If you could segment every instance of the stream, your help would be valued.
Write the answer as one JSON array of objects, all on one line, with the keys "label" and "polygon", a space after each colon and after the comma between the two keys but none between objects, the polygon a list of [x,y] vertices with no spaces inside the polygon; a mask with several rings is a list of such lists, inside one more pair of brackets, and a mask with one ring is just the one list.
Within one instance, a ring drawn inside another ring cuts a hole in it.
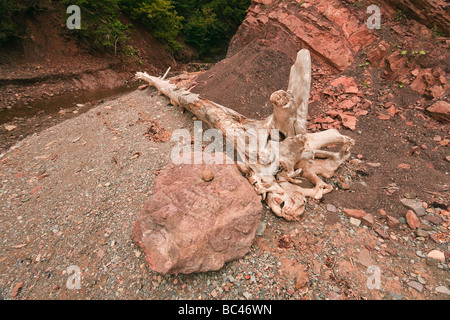
[{"label": "stream", "polygon": [[18,103],[11,108],[0,110],[0,125],[16,120],[17,118],[22,119],[30,118],[40,114],[47,116],[55,114],[61,110],[74,108],[78,104],[85,104],[87,103],[114,97],[130,92],[136,89],[138,85],[125,86],[113,89],[100,89],[89,91],[81,91],[67,92],[60,95],[51,97],[51,98],[39,100],[29,104]]},{"label": "stream", "polygon": [[[126,86],[120,87],[113,89],[100,89],[88,91],[79,91],[67,92],[60,95],[40,100],[27,104],[19,102],[11,108],[0,110],[0,153],[5,151],[15,144],[29,135],[40,132],[45,129],[53,126],[66,120],[77,116],[86,112],[105,100],[112,99],[130,92],[136,90],[139,84],[134,84]],[[65,109],[67,112],[60,112]]]}]

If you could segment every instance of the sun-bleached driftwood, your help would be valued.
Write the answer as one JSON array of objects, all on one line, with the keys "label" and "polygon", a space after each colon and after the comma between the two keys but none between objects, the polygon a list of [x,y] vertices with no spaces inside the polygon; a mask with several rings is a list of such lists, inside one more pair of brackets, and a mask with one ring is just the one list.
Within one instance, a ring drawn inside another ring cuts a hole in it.
[{"label": "sun-bleached driftwood", "polygon": [[[235,111],[211,101],[202,98],[198,95],[182,89],[161,78],[150,76],[146,73],[138,72],[135,77],[145,80],[160,93],[168,97],[173,105],[184,107],[210,126],[219,130],[234,147],[242,160],[235,163],[275,214],[288,220],[297,220],[304,211],[306,201],[305,197],[320,199],[326,193],[332,191],[332,187],[324,182],[319,176],[330,178],[341,164],[349,158],[355,140],[341,134],[335,129],[314,133],[307,133],[307,118],[311,76],[311,60],[309,50],[303,49],[298,52],[295,64],[291,68],[287,91],[280,90],[273,93],[270,97],[273,107],[273,114],[263,120],[249,119]],[[268,143],[260,143],[257,149],[248,148],[248,140],[252,138]],[[335,152],[323,149],[331,145],[341,145],[340,150]],[[310,188],[302,186],[305,179],[314,185]],[[258,161],[248,161],[255,157]]]}]

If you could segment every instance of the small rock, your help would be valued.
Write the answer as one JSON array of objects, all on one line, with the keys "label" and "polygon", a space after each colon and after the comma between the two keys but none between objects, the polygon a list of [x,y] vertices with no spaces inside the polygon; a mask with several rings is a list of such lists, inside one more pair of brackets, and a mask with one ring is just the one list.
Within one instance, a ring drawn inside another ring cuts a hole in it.
[{"label": "small rock", "polygon": [[214,173],[210,170],[203,170],[202,173],[202,177],[204,181],[208,182],[213,180],[214,178]]},{"label": "small rock", "polygon": [[304,272],[299,272],[296,277],[294,281],[295,283],[295,288],[298,290],[304,288],[308,281],[309,280],[307,274]]},{"label": "small rock", "polygon": [[429,235],[430,234],[426,231],[422,229],[417,229],[415,232],[416,236],[418,237],[427,238]]},{"label": "small rock", "polygon": [[338,211],[337,210],[337,209],[334,205],[330,204],[329,205],[328,203],[326,207],[327,211],[334,212]]},{"label": "small rock", "polygon": [[421,224],[419,220],[412,210],[408,210],[406,214],[406,220],[411,229],[415,229],[419,227]]},{"label": "small rock", "polygon": [[255,236],[263,236],[266,229],[267,223],[263,221],[261,221],[257,229],[255,234],[257,235]]},{"label": "small rock", "polygon": [[375,224],[375,220],[372,214],[366,214],[361,220],[362,224],[369,227],[373,227]]},{"label": "small rock", "polygon": [[76,104],[76,107],[80,107],[78,108],[84,107],[84,104]]},{"label": "small rock", "polygon": [[341,300],[341,296],[337,293],[333,291],[330,291],[328,294],[327,299],[330,300]]},{"label": "small rock", "polygon": [[16,128],[18,127],[14,125],[5,125],[5,128],[7,131],[11,131],[15,129]]},{"label": "small rock", "polygon": [[429,252],[427,256],[430,260],[431,259],[437,260],[441,262],[445,262],[445,256],[444,252],[437,250],[433,250]]},{"label": "small rock", "polygon": [[375,231],[379,236],[385,240],[386,240],[390,239],[389,235],[383,230],[380,228],[376,228]]},{"label": "small rock", "polygon": [[443,286],[439,286],[435,288],[435,290],[436,292],[445,294],[450,295],[450,291],[447,287]]},{"label": "small rock", "polygon": [[367,214],[364,210],[358,209],[344,209],[343,211],[346,216],[351,217],[358,219],[360,219],[366,215]]},{"label": "small rock", "polygon": [[442,219],[437,215],[431,214],[429,214],[425,216],[422,218],[436,225],[440,225],[442,223]]},{"label": "small rock", "polygon": [[22,287],[23,286],[23,282],[19,282],[13,289],[11,293],[10,297],[14,298],[15,297],[18,295],[19,291]]},{"label": "small rock", "polygon": [[400,221],[397,219],[391,216],[387,215],[387,223],[389,227],[389,228],[394,229],[394,228],[398,228],[400,224]]},{"label": "small rock", "polygon": [[405,193],[403,196],[407,199],[414,199],[416,198],[416,194],[414,193]]},{"label": "small rock", "polygon": [[421,201],[414,199],[410,199],[404,198],[400,200],[405,207],[413,211],[419,217],[426,215],[426,211],[424,207],[423,206]]},{"label": "small rock", "polygon": [[381,167],[381,163],[369,163],[371,162],[367,163],[367,165],[374,168]]},{"label": "small rock", "polygon": [[388,293],[391,295],[391,296],[393,300],[401,300],[405,297],[404,296],[403,294],[398,294],[391,292]]},{"label": "small rock", "polygon": [[363,250],[362,248],[358,255],[358,262],[364,266],[367,267],[368,267],[375,264],[374,260],[371,258],[370,253],[367,249],[364,248]]},{"label": "small rock", "polygon": [[398,165],[398,168],[408,170],[412,167],[408,164],[402,163]]},{"label": "small rock", "polygon": [[361,220],[351,217],[350,218],[350,224],[358,227],[361,223]]},{"label": "small rock", "polygon": [[423,285],[420,283],[416,281],[410,281],[406,284],[409,286],[421,293],[423,292]]},{"label": "small rock", "polygon": [[438,101],[435,103],[427,109],[431,116],[436,119],[442,121],[450,121],[450,103],[449,103],[445,101]]},{"label": "small rock", "polygon": [[139,85],[138,90],[142,90],[146,89],[149,85],[148,84],[144,84],[140,86]]},{"label": "small rock", "polygon": [[244,292],[243,295],[248,301],[251,297],[251,294],[247,292]]}]

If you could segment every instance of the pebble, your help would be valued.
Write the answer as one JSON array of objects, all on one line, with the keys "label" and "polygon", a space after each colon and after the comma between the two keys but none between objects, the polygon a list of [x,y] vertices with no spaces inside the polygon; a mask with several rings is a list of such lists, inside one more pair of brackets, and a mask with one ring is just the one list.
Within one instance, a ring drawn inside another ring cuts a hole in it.
[{"label": "pebble", "polygon": [[422,204],[422,202],[418,200],[404,198],[400,200],[405,207],[411,210],[419,217],[426,215],[426,211]]},{"label": "pebble", "polygon": [[430,234],[426,231],[421,229],[417,229],[415,232],[416,236],[419,237],[427,238],[429,235]]},{"label": "pebble", "polygon": [[361,223],[361,220],[351,217],[350,218],[350,224],[351,224],[358,227]]},{"label": "pebble", "polygon": [[375,224],[375,220],[373,216],[374,215],[368,214],[363,217],[361,223],[362,221],[362,224],[369,227],[373,227]]},{"label": "pebble", "polygon": [[444,252],[437,250],[433,250],[428,253],[427,257],[431,259],[437,260],[441,262],[445,262],[445,256]]},{"label": "pebble", "polygon": [[334,212],[338,211],[337,210],[337,209],[334,205],[330,204],[329,205],[328,203],[326,207],[327,211]]},{"label": "pebble", "polygon": [[202,177],[204,181],[208,182],[214,179],[214,173],[210,170],[203,170],[202,173]]},{"label": "pebble", "polygon": [[425,258],[426,256],[421,252],[423,251],[418,250],[417,252],[416,250],[416,255],[420,257]]},{"label": "pebble", "polygon": [[255,234],[257,235],[255,236],[263,236],[266,229],[267,223],[263,221],[261,221],[257,229]]},{"label": "pebble", "polygon": [[410,287],[416,290],[421,293],[423,292],[423,285],[420,283],[416,281],[410,281],[406,284]]},{"label": "pebble", "polygon": [[435,288],[435,291],[440,293],[444,293],[445,294],[450,295],[450,291],[447,287],[443,286],[439,286]]},{"label": "pebble", "polygon": [[401,300],[405,297],[404,296],[403,294],[398,294],[391,292],[388,293],[391,295],[391,296],[393,300]]},{"label": "pebble", "polygon": [[419,275],[417,279],[419,280],[417,281],[423,285],[427,284],[426,283],[426,281]]}]

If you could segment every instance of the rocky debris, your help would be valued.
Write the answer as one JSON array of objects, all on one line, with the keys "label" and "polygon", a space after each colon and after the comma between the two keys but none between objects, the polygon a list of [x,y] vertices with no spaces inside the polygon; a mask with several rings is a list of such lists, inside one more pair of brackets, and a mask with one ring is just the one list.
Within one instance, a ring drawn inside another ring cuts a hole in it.
[{"label": "rocky debris", "polygon": [[434,118],[441,121],[445,121],[450,122],[450,103],[449,103],[445,101],[438,101],[434,103],[434,104],[427,108],[427,112]]},{"label": "rocky debris", "polygon": [[401,222],[397,219],[389,215],[386,216],[387,220],[387,223],[389,227],[389,228],[394,229],[399,227],[400,223]]},{"label": "rocky debris", "polygon": [[416,216],[412,210],[408,210],[406,214],[406,220],[408,224],[411,229],[415,229],[419,227],[420,227],[421,223],[417,216]]},{"label": "rocky debris", "polygon": [[424,216],[421,218],[432,223],[436,225],[440,225],[442,223],[442,219],[439,215],[435,214],[428,214]]},{"label": "rocky debris", "polygon": [[148,138],[150,141],[157,142],[165,142],[169,141],[171,136],[171,132],[167,131],[160,123],[157,119],[152,119],[154,120],[149,120],[150,124],[147,130],[144,134],[144,136]]},{"label": "rocky debris", "polygon": [[445,256],[444,252],[437,250],[431,250],[427,255],[428,258],[431,259],[436,260],[441,262],[445,262]]},{"label": "rocky debris", "polygon": [[350,217],[349,221],[351,225],[353,225],[357,227],[360,226],[361,222],[361,220],[351,217]]},{"label": "rocky debris", "polygon": [[204,181],[208,182],[213,180],[214,178],[214,172],[210,170],[203,170],[202,173],[202,177]]},{"label": "rocky debris", "polygon": [[[376,37],[373,32],[366,27],[364,19],[339,1],[314,0],[300,6],[298,2],[292,1],[271,2],[269,6],[257,1],[252,1],[247,16],[230,43],[226,58],[197,78],[197,84],[192,90],[208,99],[232,108],[244,115],[254,118],[261,118],[271,114],[270,93],[286,87],[290,68],[298,51],[305,46],[309,48],[312,54],[313,71],[317,70],[319,74],[335,73],[346,69],[355,61],[357,52],[375,41]],[[346,92],[357,93],[358,89],[356,83]],[[314,7],[313,11],[308,7]]]},{"label": "rocky debris", "polygon": [[426,211],[422,204],[422,202],[418,200],[404,198],[400,200],[405,207],[411,210],[419,217],[426,215]]},{"label": "rocky debris", "polygon": [[172,163],[161,171],[156,180],[153,194],[146,204],[139,218],[135,223],[133,233],[133,240],[142,248],[146,255],[146,259],[152,269],[163,274],[203,272],[221,269],[226,262],[241,258],[249,251],[257,228],[260,222],[262,206],[260,198],[256,194],[251,186],[239,172],[235,165],[214,165],[214,179],[206,184],[202,179],[202,171],[213,169],[211,165],[176,165]]},{"label": "rocky debris", "polygon": [[371,256],[369,251],[368,250],[364,248],[365,249],[361,249],[359,253],[357,258],[359,263],[361,263],[363,266],[368,267],[375,264],[375,263]]},{"label": "rocky debris", "polygon": [[427,238],[429,235],[430,234],[426,231],[422,229],[419,228],[415,230],[415,235],[418,237]]},{"label": "rocky debris", "polygon": [[424,286],[420,283],[416,281],[410,281],[406,284],[410,287],[416,290],[421,293],[423,292]]},{"label": "rocky debris", "polygon": [[364,210],[360,209],[344,209],[343,212],[346,216],[351,217],[358,219],[360,219],[364,217],[367,213]]},{"label": "rocky debris", "polygon": [[385,0],[389,5],[393,5],[397,8],[403,12],[407,12],[413,16],[416,19],[430,28],[437,27],[441,30],[446,32],[447,34],[450,33],[450,19],[448,13],[448,5],[445,0],[424,1],[418,0]]},{"label": "rocky debris", "polygon": [[376,47],[370,50],[367,54],[367,59],[373,67],[377,67],[384,68],[386,65],[385,58],[388,47],[388,44],[383,39]]},{"label": "rocky debris", "polygon": [[5,125],[5,129],[8,131],[11,131],[17,128],[17,126],[15,125]]},{"label": "rocky debris", "polygon": [[263,236],[267,226],[267,223],[263,221],[261,221],[257,229],[255,234],[257,235],[255,236]]},{"label": "rocky debris", "polygon": [[444,293],[442,294],[450,295],[450,289],[444,286],[439,286],[435,288],[435,291],[439,293]]},{"label": "rocky debris", "polygon": [[333,212],[337,212],[337,208],[333,205],[331,204],[327,204],[326,209],[328,210],[326,211]]},{"label": "rocky debris", "polygon": [[309,280],[308,277],[308,273],[307,273],[302,269],[297,272],[294,282],[296,290],[299,290],[305,287]]},{"label": "rocky debris", "polygon": [[366,215],[362,217],[361,221],[363,225],[370,227],[373,227],[375,224],[375,218],[370,214],[366,214]]},{"label": "rocky debris", "polygon": [[386,231],[379,227],[376,227],[374,230],[381,238],[385,240],[389,240],[390,238],[389,234]]}]

